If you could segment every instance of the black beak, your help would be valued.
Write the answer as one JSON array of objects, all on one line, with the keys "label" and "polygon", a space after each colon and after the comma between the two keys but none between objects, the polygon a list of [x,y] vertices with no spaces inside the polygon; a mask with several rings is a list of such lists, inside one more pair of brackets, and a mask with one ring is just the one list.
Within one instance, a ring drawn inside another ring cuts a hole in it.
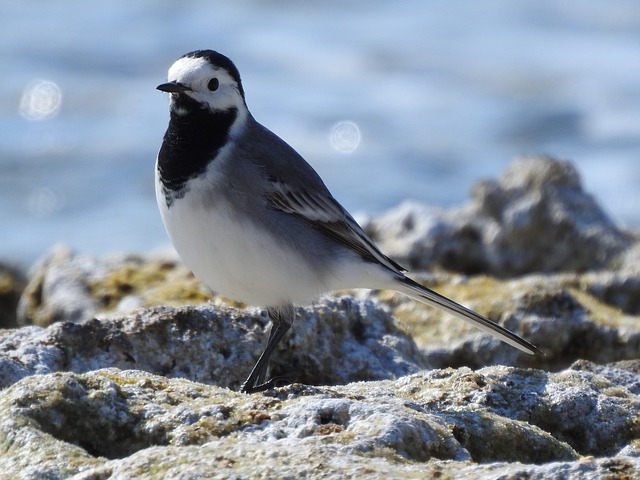
[{"label": "black beak", "polygon": [[171,82],[165,83],[156,87],[158,90],[169,93],[184,93],[191,90],[190,88],[183,84],[175,81]]}]

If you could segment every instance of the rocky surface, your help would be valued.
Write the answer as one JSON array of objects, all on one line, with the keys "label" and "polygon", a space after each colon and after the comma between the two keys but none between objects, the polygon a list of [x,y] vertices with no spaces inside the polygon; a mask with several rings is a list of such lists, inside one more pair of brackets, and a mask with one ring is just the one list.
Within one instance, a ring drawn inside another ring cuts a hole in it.
[{"label": "rocky surface", "polygon": [[271,373],[299,383],[249,396],[236,392],[266,343],[269,325],[265,313],[210,294],[171,254],[122,255],[94,258],[57,247],[25,277],[11,269],[0,270],[0,299],[6,327],[18,323],[23,328],[0,330],[0,478],[96,479],[163,478],[635,478],[640,470],[640,249],[636,234],[615,226],[583,187],[572,164],[545,157],[515,161],[499,180],[480,182],[469,205],[445,212],[407,205],[365,225],[388,254],[417,271],[416,280],[494,319],[540,347],[546,356],[528,356],[443,313],[392,292],[353,291],[331,295],[297,311],[298,318],[272,358]]},{"label": "rocky surface", "polygon": [[592,196],[584,191],[579,175],[572,163],[547,157],[524,157],[512,163],[498,180],[487,180],[476,184],[471,202],[463,207],[444,211],[433,210],[423,206],[407,203],[380,218],[368,221],[362,225],[382,250],[412,270],[426,270],[436,267],[470,274],[483,273],[504,277],[536,272],[583,271],[613,266],[623,252],[637,241],[637,237],[617,227],[602,210]]},{"label": "rocky surface", "polygon": [[[581,358],[603,363],[636,358],[640,349],[640,326],[637,317],[639,303],[640,273],[597,271],[583,274],[567,273],[528,276],[510,279],[442,273],[416,276],[423,284],[463,303],[541,346],[547,356],[528,356],[440,311],[393,292],[354,291],[355,298],[374,300],[385,311],[350,297],[329,296],[314,306],[298,310],[298,319],[272,362],[273,371],[288,376],[287,365],[299,364],[294,380],[315,384],[333,384],[365,379],[389,378],[368,373],[359,361],[348,366],[362,369],[359,377],[346,372],[339,363],[345,352],[359,352],[380,341],[396,343],[412,368],[479,367],[494,363],[558,370]],[[62,318],[67,322],[49,329],[22,329],[0,338],[0,353],[20,343],[19,352],[38,350],[34,345],[47,345],[49,359],[52,345],[68,353],[82,351],[80,364],[92,358],[104,358],[102,363],[92,363],[87,369],[114,366],[144,369],[153,373],[170,374],[173,369],[163,366],[169,359],[157,360],[159,345],[171,345],[178,370],[208,357],[212,351],[233,355],[230,364],[250,365],[265,343],[267,325],[264,311],[246,308],[216,295],[208,304],[209,295],[185,268],[174,260],[136,255],[95,258],[55,250],[37,269],[20,302],[23,312],[29,309],[32,320]],[[54,367],[25,368],[32,363],[22,359],[0,370],[0,378],[68,368],[62,356]],[[212,383],[216,377],[229,377],[229,372],[214,372],[208,364],[193,379]],[[109,342],[110,354],[104,357],[102,339],[118,338]],[[112,343],[129,346],[121,354]],[[180,346],[172,346],[172,340],[187,338]],[[185,304],[201,304],[201,308],[176,307]],[[234,378],[225,385],[234,387],[239,379]]]},{"label": "rocky surface", "polygon": [[171,379],[141,372],[106,369],[83,374],[65,373],[28,377],[3,391],[0,397],[0,468],[12,478],[301,478],[349,478],[356,475],[371,478],[423,478],[438,474],[440,478],[460,478],[483,474],[525,475],[529,478],[566,478],[570,472],[587,479],[616,474],[629,479],[640,466],[637,438],[640,433],[637,364],[602,367],[584,363],[557,374],[506,367],[490,367],[475,371],[466,368],[428,371],[392,381],[363,382],[334,387],[309,387],[296,384],[259,394],[247,395],[182,379]]},{"label": "rocky surface", "polygon": [[[93,319],[78,323],[68,322],[57,323],[47,328],[33,326],[3,333],[0,337],[0,387],[5,387],[27,376],[62,371],[85,372],[107,367],[142,370],[171,377],[181,377],[231,388],[238,389],[257,360],[267,341],[269,322],[265,312],[258,309],[232,309],[228,307],[157,307],[142,309],[130,315],[99,320]],[[297,309],[297,319],[291,332],[280,345],[271,364],[273,374],[309,383],[334,385],[361,380],[395,378],[424,369],[422,355],[411,338],[399,329],[390,315],[373,303],[345,297],[332,300],[328,299],[312,307]]]},{"label": "rocky surface", "polygon": [[164,255],[143,256],[134,254],[113,255],[101,258],[75,254],[63,246],[57,246],[42,260],[32,268],[29,281],[20,300],[17,313],[19,324],[44,326],[60,321],[79,322],[107,312],[129,312],[138,307],[148,305],[181,305],[191,303],[204,303],[211,295],[175,257]]},{"label": "rocky surface", "polygon": [[21,272],[16,267],[0,262],[0,328],[13,328],[17,326],[17,309],[18,303],[27,283],[26,276]]},{"label": "rocky surface", "polygon": [[391,292],[378,292],[367,295],[388,305],[403,329],[409,332],[424,355],[424,362],[431,367],[464,366],[475,368],[494,363],[558,370],[568,366],[580,358],[605,363],[640,358],[640,326],[636,303],[640,297],[640,277],[610,272],[594,272],[586,274],[563,274],[531,275],[519,278],[501,280],[483,276],[471,278],[457,275],[441,274],[423,277],[422,283],[484,314],[541,347],[546,356],[529,356],[507,346],[488,335],[478,335],[475,329],[444,313]]}]

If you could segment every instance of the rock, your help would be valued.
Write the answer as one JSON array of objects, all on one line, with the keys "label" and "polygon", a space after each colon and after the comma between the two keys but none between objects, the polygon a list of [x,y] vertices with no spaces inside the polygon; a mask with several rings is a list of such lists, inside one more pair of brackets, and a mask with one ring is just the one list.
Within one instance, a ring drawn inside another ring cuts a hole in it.
[{"label": "rock", "polygon": [[[334,387],[307,387],[296,384],[258,394],[247,395],[186,380],[156,376],[144,372],[109,369],[81,374],[68,372],[28,377],[0,392],[0,471],[9,478],[89,479],[104,478],[349,478],[355,476],[371,478],[441,477],[448,478],[508,477],[547,478],[601,478],[607,475],[632,476],[640,466],[640,458],[625,446],[640,438],[640,400],[626,386],[636,387],[639,381],[636,366],[611,365],[600,373],[579,366],[553,375],[543,371],[496,367],[481,369],[436,370],[392,380],[357,383]],[[622,383],[612,383],[612,379],[626,378]]]},{"label": "rock", "polygon": [[13,328],[17,326],[17,306],[21,295],[26,285],[26,277],[19,269],[6,263],[0,262],[0,329],[5,328]]},{"label": "rock", "polygon": [[424,355],[424,363],[434,368],[467,366],[474,369],[493,364],[513,365],[545,369],[554,371],[566,368],[578,359],[607,363],[640,358],[640,323],[633,308],[640,294],[634,287],[640,283],[640,277],[608,272],[594,272],[582,274],[529,275],[520,278],[503,280],[481,276],[471,278],[459,275],[445,274],[422,275],[417,278],[422,284],[464,304],[522,336],[543,350],[545,356],[532,356],[523,353],[441,311],[412,300],[393,292],[371,292],[365,295],[388,307],[404,331],[411,332],[411,336]]},{"label": "rock", "polygon": [[487,273],[502,277],[538,272],[553,272],[566,271],[581,272],[611,266],[624,252],[637,243],[637,238],[617,227],[583,188],[578,173],[573,164],[548,157],[524,157],[512,163],[497,181],[491,180],[481,182],[474,187],[472,203],[460,208],[444,211],[429,209],[411,204],[406,204],[378,219],[370,220],[363,226],[385,253],[413,270],[426,270],[436,267],[470,274]]},{"label": "rock", "polygon": [[[6,333],[0,339],[0,387],[5,387],[29,375],[62,371],[85,372],[107,367],[142,370],[171,377],[183,377],[237,389],[247,376],[267,342],[269,322],[265,312],[255,309],[232,309],[223,307],[202,306],[198,307],[158,307],[143,309],[126,316],[77,323],[69,322],[57,323],[47,328],[29,327]],[[299,308],[292,331],[279,346],[270,363],[273,375],[313,384],[340,384],[354,381],[394,378],[423,369],[422,356],[411,339],[398,329],[390,315],[370,302],[353,300],[346,297],[338,300],[327,299],[314,307]]]},{"label": "rock", "polygon": [[[636,318],[603,300],[627,302],[624,295],[614,293],[621,284],[623,294],[633,282],[605,273],[533,276],[501,281],[484,277],[469,278],[449,275],[431,276],[424,284],[477,310],[531,341],[545,352],[544,356],[527,355],[443,312],[392,292],[367,292],[360,295],[376,300],[377,304],[348,297],[327,297],[313,307],[298,308],[293,328],[280,344],[270,363],[272,375],[314,385],[334,385],[357,381],[399,377],[425,368],[468,367],[476,369],[493,364],[560,370],[581,359],[604,363],[640,358],[640,325]],[[255,308],[246,309],[207,305],[184,307],[152,307],[77,323],[66,322],[46,328],[31,327],[7,332],[0,336],[0,386],[6,386],[28,375],[68,370],[82,372],[113,366],[125,369],[137,369],[236,388],[241,384],[266,344],[269,326],[266,314]],[[600,297],[594,293],[610,292]]]},{"label": "rock", "polygon": [[34,267],[18,308],[18,319],[20,324],[46,326],[58,321],[78,322],[107,314],[129,312],[138,307],[164,304],[169,305],[197,304],[206,302],[210,297],[210,293],[177,259],[164,256],[145,256],[129,254],[113,255],[101,258],[75,254],[66,248],[58,246],[54,248],[45,258]]},{"label": "rock", "polygon": [[[388,362],[383,356],[401,351],[408,362],[405,371],[396,362],[393,375],[400,376],[424,367],[437,368],[467,366],[475,369],[492,363],[558,370],[581,358],[602,363],[638,358],[640,354],[640,326],[636,317],[640,295],[640,274],[626,271],[536,275],[504,280],[481,276],[469,277],[442,273],[418,276],[423,284],[491,318],[540,347],[547,356],[526,355],[448,314],[393,292],[364,291],[357,294],[362,298],[373,299],[390,313],[391,317],[367,304],[338,297],[328,297],[315,308],[299,309],[294,329],[285,338],[271,364],[274,374],[288,376],[295,374],[294,380],[314,384],[342,384],[350,381],[388,378],[370,357],[380,343],[385,348],[372,357]],[[73,352],[92,347],[75,361],[89,364],[74,371],[116,366],[166,374],[173,371],[160,353],[171,348],[187,363],[208,358],[211,347],[229,357],[244,358],[248,370],[266,342],[266,319],[256,310],[242,310],[242,306],[216,296],[210,298],[220,307],[216,312],[213,305],[185,310],[159,307],[140,311],[140,306],[204,302],[207,297],[205,288],[179,263],[134,255],[100,258],[69,255],[67,263],[58,260],[40,271],[39,279],[55,279],[50,282],[32,279],[29,285],[49,283],[31,315],[37,318],[55,318],[80,324],[77,328],[67,325],[55,329],[57,350],[52,350],[48,333],[6,333],[0,337],[0,362],[5,362],[4,384],[31,373],[55,371],[66,368],[60,365],[51,368],[45,365],[58,350]],[[261,336],[249,345],[244,342],[251,329],[236,330],[220,326],[215,342],[190,349],[179,335],[200,339],[213,335],[209,321],[234,325],[234,318],[259,317]],[[102,337],[117,337],[128,345],[121,357],[113,355],[104,357],[104,347],[95,342]],[[3,359],[2,351],[28,352],[27,359],[16,361]],[[334,361],[350,351],[347,371]],[[190,329],[175,335],[170,325],[188,325]],[[198,380],[207,382],[215,369],[208,367]],[[34,304],[28,286],[21,305]],[[229,378],[234,373],[224,370],[212,378]],[[406,333],[398,336],[394,321]],[[44,370],[34,364],[46,359]],[[139,337],[129,338],[138,330],[145,333]],[[104,358],[103,363],[94,363],[94,358]],[[43,334],[47,340],[36,339]],[[229,309],[231,303],[238,311]]]},{"label": "rock", "polygon": [[613,270],[621,271],[626,274],[636,276],[640,275],[640,241],[638,241],[630,247],[618,260],[618,264],[614,266]]}]

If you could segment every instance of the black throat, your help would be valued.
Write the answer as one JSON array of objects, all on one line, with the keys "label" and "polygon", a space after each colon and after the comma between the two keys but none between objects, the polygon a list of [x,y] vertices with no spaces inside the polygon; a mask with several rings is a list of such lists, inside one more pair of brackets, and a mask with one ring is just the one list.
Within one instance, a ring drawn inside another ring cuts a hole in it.
[{"label": "black throat", "polygon": [[[227,142],[230,129],[238,114],[236,108],[217,112],[213,112],[186,95],[180,93],[170,114],[170,121],[158,157],[158,166],[159,178],[163,186],[163,191],[169,208],[175,199],[183,197],[187,190],[185,186],[188,180],[193,178],[204,172],[210,162],[214,160],[218,152]],[[182,115],[176,114],[174,109],[180,109],[188,113]]]}]

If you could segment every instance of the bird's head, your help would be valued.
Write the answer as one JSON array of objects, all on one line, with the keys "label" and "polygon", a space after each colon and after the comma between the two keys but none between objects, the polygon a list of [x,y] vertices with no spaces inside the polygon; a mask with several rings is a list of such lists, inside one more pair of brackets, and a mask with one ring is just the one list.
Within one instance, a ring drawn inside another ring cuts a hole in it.
[{"label": "bird's head", "polygon": [[180,115],[185,115],[195,108],[202,108],[207,109],[214,113],[235,110],[241,114],[247,111],[244,94],[239,72],[231,60],[225,56],[213,50],[198,50],[186,54],[179,58],[170,68],[168,74],[168,82],[159,85],[157,89],[171,94],[171,112]]}]

